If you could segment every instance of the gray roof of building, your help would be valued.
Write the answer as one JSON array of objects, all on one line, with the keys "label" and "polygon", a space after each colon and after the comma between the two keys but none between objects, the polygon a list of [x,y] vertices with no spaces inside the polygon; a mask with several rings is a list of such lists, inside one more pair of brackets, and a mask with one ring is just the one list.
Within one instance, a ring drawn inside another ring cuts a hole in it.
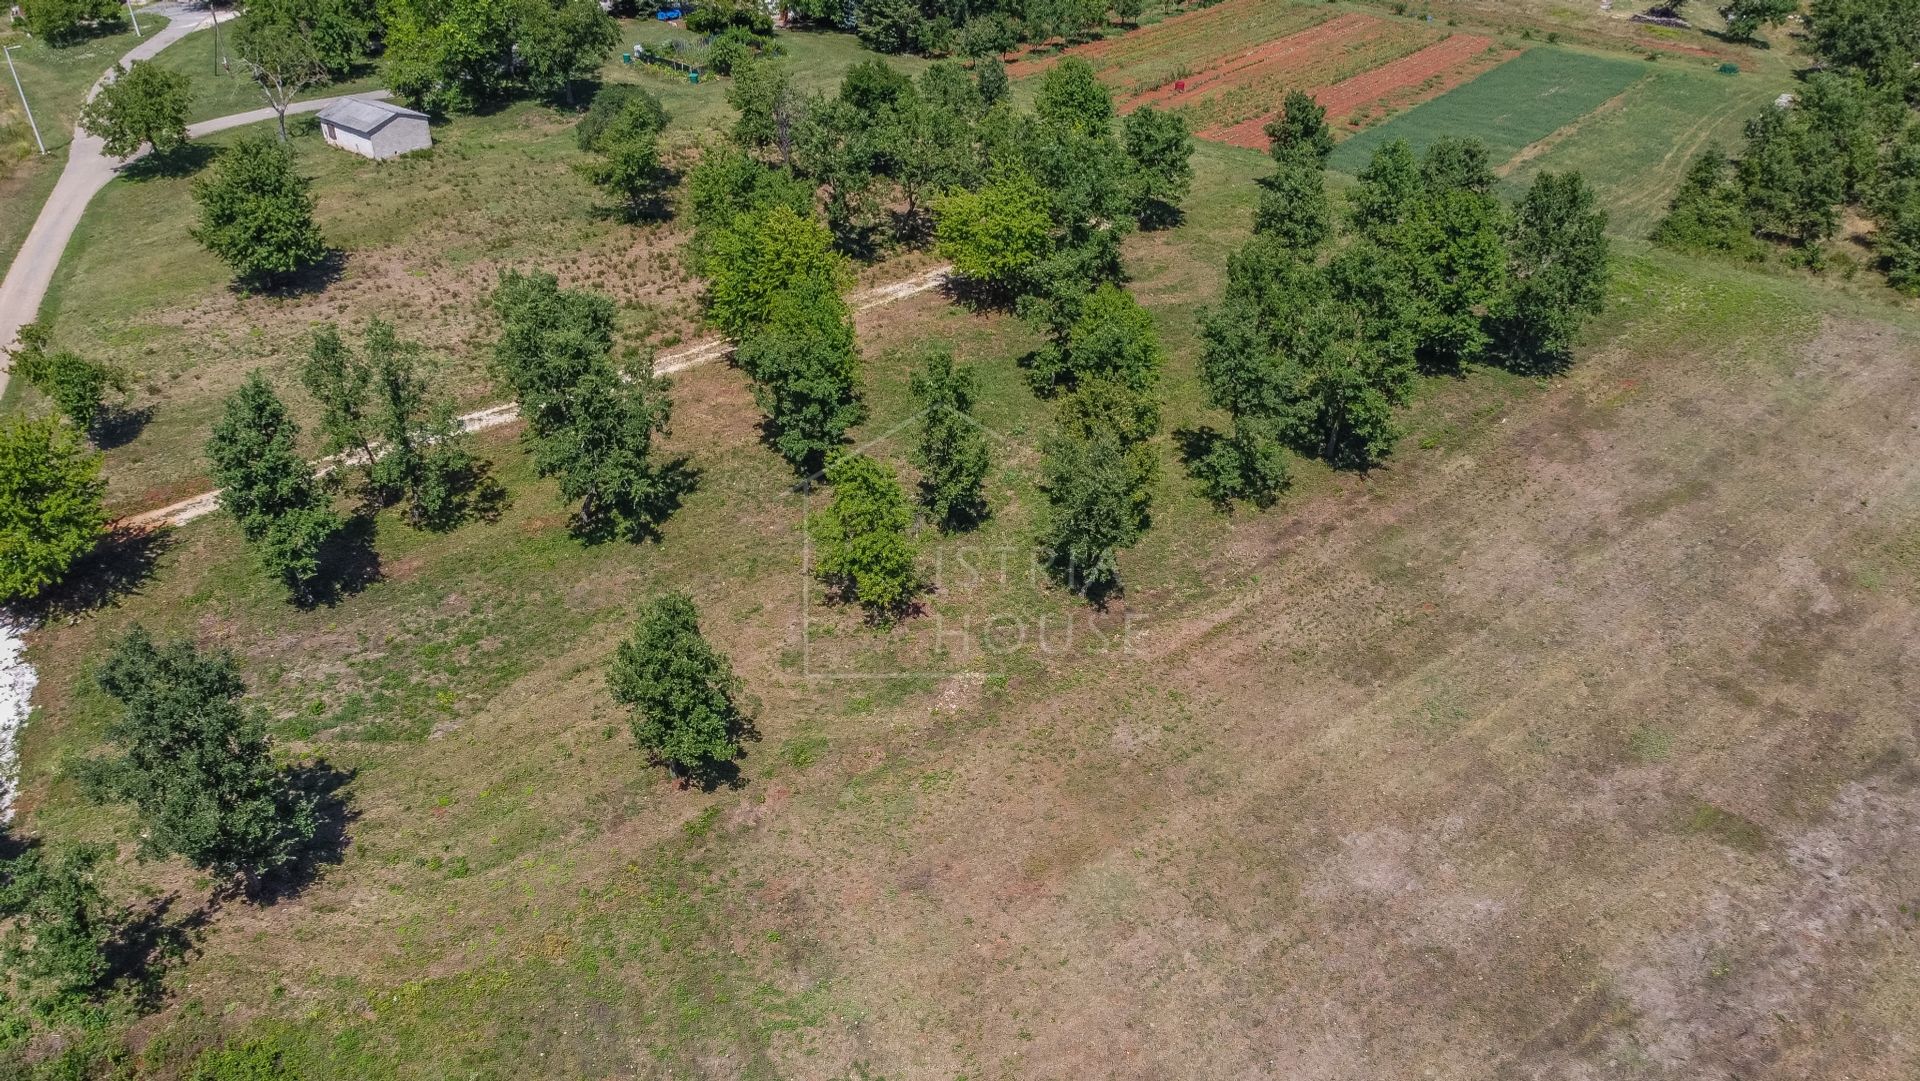
[{"label": "gray roof of building", "polygon": [[371,135],[397,117],[428,119],[425,114],[383,101],[360,99],[345,99],[331,104],[319,111],[318,118],[361,135]]}]

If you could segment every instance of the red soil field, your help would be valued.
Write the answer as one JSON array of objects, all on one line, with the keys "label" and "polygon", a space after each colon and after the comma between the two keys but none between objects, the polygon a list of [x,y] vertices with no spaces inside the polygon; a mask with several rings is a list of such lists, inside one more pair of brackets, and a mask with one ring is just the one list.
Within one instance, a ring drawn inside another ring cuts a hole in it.
[{"label": "red soil field", "polygon": [[[1455,34],[1438,43],[1364,73],[1312,92],[1316,101],[1326,109],[1330,121],[1340,119],[1364,105],[1390,100],[1400,104],[1437,95],[1482,73],[1487,65],[1479,64],[1493,43],[1489,38],[1468,34]],[[1268,143],[1263,128],[1276,113],[1197,133],[1205,139],[1261,150]]]},{"label": "red soil field", "polygon": [[1295,67],[1300,59],[1342,42],[1370,36],[1383,27],[1381,21],[1365,15],[1345,14],[1314,27],[1261,45],[1184,81],[1184,90],[1179,83],[1171,83],[1139,95],[1122,104],[1122,112],[1150,104],[1160,108],[1175,108],[1193,103],[1207,96],[1223,84],[1230,86],[1251,83],[1273,70]]}]

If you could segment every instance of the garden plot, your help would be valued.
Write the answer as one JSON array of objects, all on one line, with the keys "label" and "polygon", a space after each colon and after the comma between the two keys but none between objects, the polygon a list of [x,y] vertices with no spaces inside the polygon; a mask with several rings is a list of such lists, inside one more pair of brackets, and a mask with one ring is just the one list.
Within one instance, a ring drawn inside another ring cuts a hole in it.
[{"label": "garden plot", "polygon": [[1651,70],[1645,62],[1608,58],[1551,47],[1533,49],[1459,87],[1352,137],[1336,148],[1329,165],[1336,170],[1356,174],[1382,144],[1403,138],[1417,153],[1444,136],[1478,137],[1489,147],[1492,162],[1505,163],[1527,147],[1572,124],[1631,87]]},{"label": "garden plot", "polygon": [[1332,19],[1335,13],[1324,6],[1260,0],[1225,0],[1219,4],[1189,12],[1140,29],[1075,47],[1058,54],[1018,61],[1010,65],[1010,74],[1017,78],[1042,72],[1063,56],[1076,56],[1089,62],[1104,82],[1124,95],[1142,93],[1213,68],[1225,60],[1267,43]]}]

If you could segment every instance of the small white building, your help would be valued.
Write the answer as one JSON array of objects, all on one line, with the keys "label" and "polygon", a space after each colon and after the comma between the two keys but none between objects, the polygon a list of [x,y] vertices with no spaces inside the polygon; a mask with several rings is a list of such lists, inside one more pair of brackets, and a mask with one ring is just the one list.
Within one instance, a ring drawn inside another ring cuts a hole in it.
[{"label": "small white building", "polygon": [[377,160],[391,158],[408,152],[430,148],[432,144],[428,117],[422,113],[383,101],[359,99],[346,99],[331,104],[317,113],[323,137],[329,145]]}]

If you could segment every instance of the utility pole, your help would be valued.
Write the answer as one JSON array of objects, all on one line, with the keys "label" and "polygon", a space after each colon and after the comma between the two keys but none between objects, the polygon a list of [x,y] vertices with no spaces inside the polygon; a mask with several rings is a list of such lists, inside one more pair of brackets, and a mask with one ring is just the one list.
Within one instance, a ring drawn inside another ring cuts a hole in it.
[{"label": "utility pole", "polygon": [[5,53],[7,63],[35,139],[40,155],[44,156],[47,152],[28,103],[14,63],[11,58],[11,50],[21,46],[15,45],[3,47],[0,51]]},{"label": "utility pole", "polygon": [[142,37],[142,33],[138,24],[137,17],[133,5],[132,0],[126,0],[126,4],[133,30],[137,39]]},{"label": "utility pole", "polygon": [[217,7],[213,0],[209,0],[209,10],[211,14],[214,44],[213,55],[213,69],[216,76],[221,73],[219,28]]}]

